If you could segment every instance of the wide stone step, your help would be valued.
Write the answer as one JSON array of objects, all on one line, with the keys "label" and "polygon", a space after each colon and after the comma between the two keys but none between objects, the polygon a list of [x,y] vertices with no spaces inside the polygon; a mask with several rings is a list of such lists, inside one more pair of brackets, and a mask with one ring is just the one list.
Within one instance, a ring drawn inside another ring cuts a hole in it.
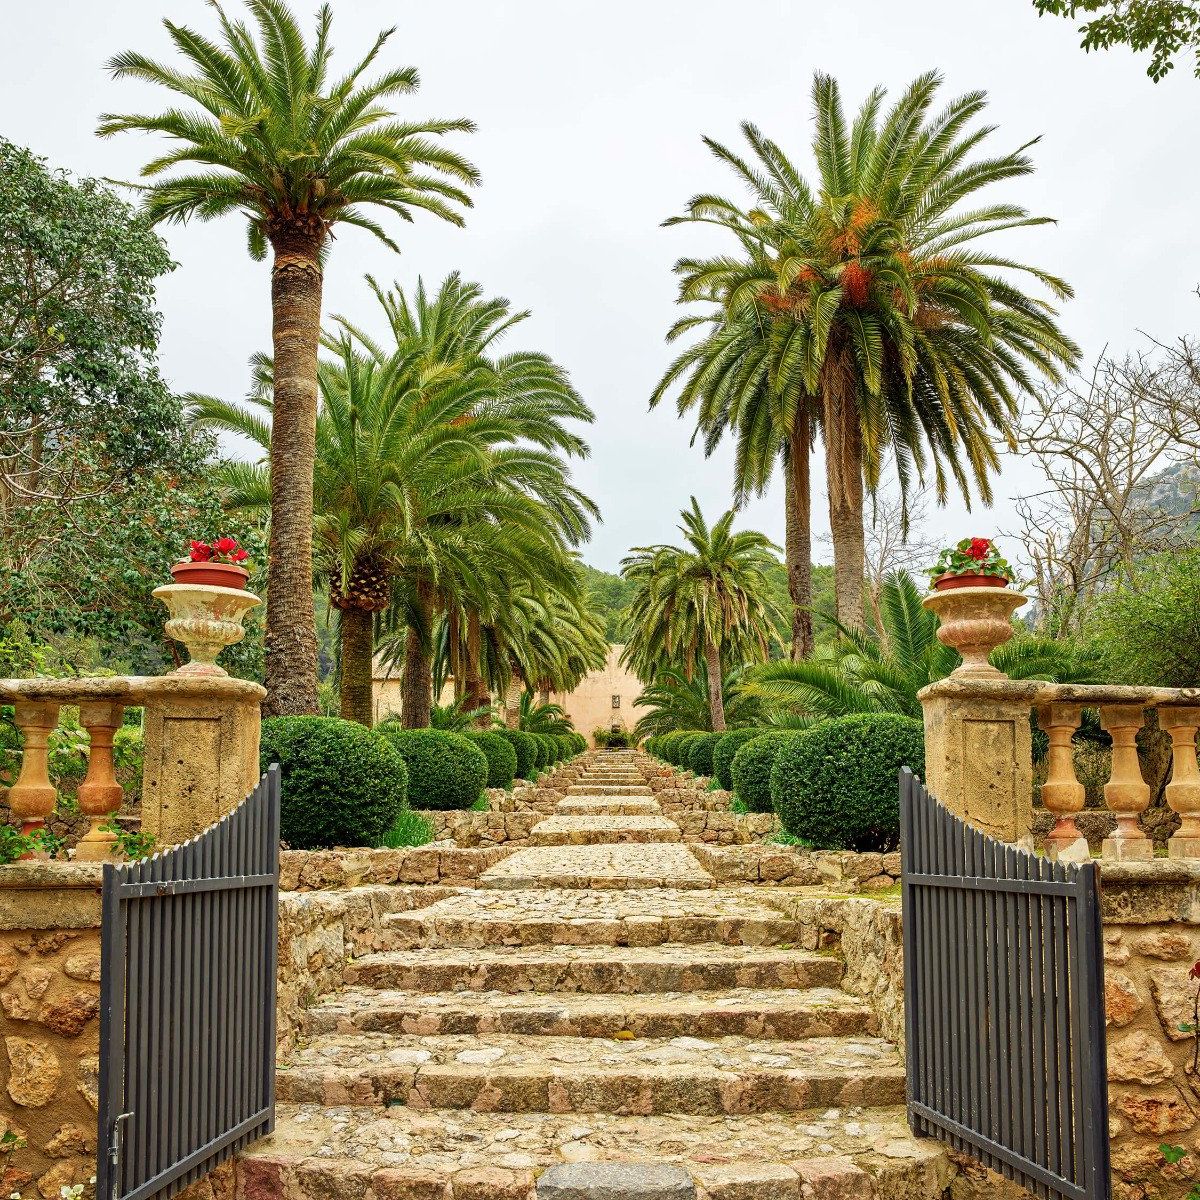
[{"label": "wide stone step", "polygon": [[563,815],[640,815],[644,816],[661,815],[661,805],[653,798],[629,797],[617,797],[571,796],[563,799],[557,807],[557,813]]},{"label": "wide stone step", "polygon": [[557,946],[649,946],[669,943],[762,946],[796,943],[802,937],[802,926],[744,891],[709,889],[704,891],[664,888],[628,890],[538,889],[498,889],[463,892],[419,910],[388,915],[383,919],[387,949],[400,950],[420,947]]},{"label": "wide stone step", "polygon": [[478,884],[481,889],[531,889],[554,888],[589,889],[648,889],[660,887],[704,889],[713,886],[713,878],[681,843],[651,843],[647,844],[614,844],[583,847],[534,847],[516,851],[479,876]]},{"label": "wide stone step", "polygon": [[455,992],[432,994],[351,987],[325,999],[306,1013],[305,1028],[309,1035],[337,1033],[468,1034],[507,1034],[618,1039],[735,1036],[787,1040],[877,1033],[877,1023],[868,1004],[837,989],[732,989],[720,992],[650,994],[643,996],[568,993],[512,995],[500,992]]},{"label": "wide stone step", "polygon": [[461,990],[470,992],[632,994],[718,991],[733,988],[751,989],[837,987],[841,980],[844,964],[834,955],[792,949],[717,945],[675,945],[651,947],[566,946],[541,948],[423,949],[365,955],[346,964],[344,981],[351,986],[433,993]]},{"label": "wide stone step", "polygon": [[492,1112],[710,1115],[800,1111],[826,1106],[902,1103],[906,1077],[894,1046],[869,1036],[778,1041],[739,1037],[618,1040],[510,1035],[435,1035],[333,1034],[319,1036],[299,1047],[277,1073],[278,1097],[288,1102],[332,1104],[402,1104],[420,1108],[470,1108]]},{"label": "wide stone step", "polygon": [[649,785],[638,783],[604,783],[584,781],[567,788],[566,796],[592,796],[629,795],[652,796],[653,792]]},{"label": "wide stone step", "polygon": [[534,845],[603,845],[623,843],[669,843],[682,841],[679,825],[660,815],[632,815],[566,814],[558,813],[537,824],[531,831],[530,838]]},{"label": "wide stone step", "polygon": [[901,1107],[843,1108],[790,1115],[682,1116],[561,1115],[355,1107],[331,1107],[279,1104],[275,1132],[238,1155],[237,1195],[267,1200],[546,1200],[553,1178],[548,1169],[576,1163],[595,1174],[596,1164],[647,1163],[678,1167],[691,1179],[698,1200],[827,1200],[939,1200],[953,1178],[953,1169],[939,1144],[910,1136]]}]

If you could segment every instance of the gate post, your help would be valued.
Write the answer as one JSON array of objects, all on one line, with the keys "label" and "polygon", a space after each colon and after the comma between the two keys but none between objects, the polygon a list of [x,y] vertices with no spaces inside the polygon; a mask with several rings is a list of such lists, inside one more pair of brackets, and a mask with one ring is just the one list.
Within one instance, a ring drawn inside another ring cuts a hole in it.
[{"label": "gate post", "polygon": [[1033,681],[949,677],[926,687],[918,694],[924,711],[926,786],[950,811],[999,841],[1016,842],[1030,834],[1033,816],[1032,740],[1030,711],[1041,685]]}]

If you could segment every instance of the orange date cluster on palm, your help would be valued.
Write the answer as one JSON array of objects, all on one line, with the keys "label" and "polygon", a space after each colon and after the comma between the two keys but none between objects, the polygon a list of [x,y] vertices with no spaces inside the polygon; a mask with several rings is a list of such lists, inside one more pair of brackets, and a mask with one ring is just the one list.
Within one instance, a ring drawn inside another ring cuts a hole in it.
[{"label": "orange date cluster on palm", "polygon": [[389,573],[377,562],[370,561],[363,563],[356,563],[343,587],[343,577],[340,569],[330,572],[330,603],[339,610],[353,609],[376,612],[386,609],[390,599]]}]

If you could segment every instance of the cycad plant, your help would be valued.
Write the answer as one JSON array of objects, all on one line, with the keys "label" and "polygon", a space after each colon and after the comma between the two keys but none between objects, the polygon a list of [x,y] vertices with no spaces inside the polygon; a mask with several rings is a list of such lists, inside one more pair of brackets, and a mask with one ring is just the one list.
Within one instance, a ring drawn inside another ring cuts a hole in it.
[{"label": "cycad plant", "polygon": [[[638,739],[665,734],[674,730],[710,731],[712,717],[706,664],[702,663],[690,679],[678,668],[667,668],[659,673],[634,702],[634,707],[650,709],[637,720],[634,732]],[[745,673],[744,667],[728,672],[722,682],[723,708],[727,726],[735,728],[739,726],[757,724],[761,718],[762,702],[759,696],[746,692],[741,686]]]},{"label": "cycad plant", "polygon": [[259,260],[272,253],[273,408],[269,478],[271,515],[267,597],[266,710],[277,714],[317,711],[317,645],[312,598],[313,483],[323,267],[335,226],[357,226],[398,248],[369,210],[378,208],[409,222],[418,209],[458,225],[470,200],[462,187],[478,182],[476,168],[441,142],[444,135],[474,128],[466,119],[403,121],[392,110],[393,99],[417,90],[419,79],[414,67],[389,68],[370,81],[364,78],[395,29],[381,33],[367,54],[341,78],[331,77],[331,8],[321,6],[311,44],[283,0],[246,0],[255,28],[233,19],[214,3],[220,34],[216,41],[167,19],[163,22],[182,63],[161,63],[133,50],[116,55],[108,64],[113,76],[157,84],[175,95],[183,104],[154,114],[105,114],[98,131],[102,137],[130,130],[163,135],[172,147],[143,166],[143,209],[153,222],[183,222],[235,214],[245,217],[250,255]]},{"label": "cycad plant", "polygon": [[[956,651],[937,640],[938,617],[922,606],[923,594],[910,575],[902,571],[886,578],[879,600],[885,635],[841,626],[841,637],[831,646],[823,647],[804,662],[770,663],[753,670],[745,686],[776,713],[777,723],[806,725],[812,719],[870,712],[893,712],[915,717],[923,715],[917,694],[923,687],[946,677],[963,661]],[[1066,643],[1017,631],[1012,640],[994,650],[989,661],[1012,679],[1037,679],[1063,683],[1084,683],[1096,680],[1095,663]]]},{"label": "cycad plant", "polygon": [[746,412],[773,400],[784,414],[815,407],[824,444],[840,623],[855,630],[863,628],[864,492],[874,490],[890,451],[904,492],[913,480],[931,475],[937,498],[945,499],[951,479],[969,499],[971,487],[990,500],[989,476],[997,464],[994,436],[1007,434],[1020,395],[1040,377],[1055,380],[1077,357],[1077,347],[1059,330],[1052,302],[1023,289],[1028,279],[1058,300],[1072,294],[1061,278],[982,247],[1004,231],[1047,222],[1011,202],[975,200],[980,190],[1022,177],[1034,169],[1024,147],[989,158],[975,153],[993,129],[972,125],[987,103],[983,92],[970,93],[933,112],[940,77],[932,72],[918,78],[886,112],[881,88],[870,92],[854,120],[847,124],[836,81],[819,73],[813,83],[817,179],[810,185],[781,148],[750,124],[742,125],[750,156],[708,142],[750,192],[746,205],[713,195],[697,196],[679,220],[719,225],[736,238],[735,254],[679,262],[681,302],[702,302],[717,326],[698,350],[670,368],[687,382],[680,403],[700,405],[700,430],[718,436],[722,422],[759,441],[761,461],[770,462],[784,444],[786,419],[763,422],[758,435]]},{"label": "cycad plant", "polygon": [[689,507],[681,513],[685,546],[659,545],[637,548],[622,562],[622,574],[637,587],[629,606],[630,635],[622,658],[642,679],[653,679],[663,668],[678,668],[689,679],[703,661],[707,674],[711,729],[722,732],[726,727],[722,683],[727,665],[765,660],[779,614],[769,594],[766,572],[774,560],[772,542],[754,530],[733,532],[734,510],[726,511],[710,529],[694,496]]}]

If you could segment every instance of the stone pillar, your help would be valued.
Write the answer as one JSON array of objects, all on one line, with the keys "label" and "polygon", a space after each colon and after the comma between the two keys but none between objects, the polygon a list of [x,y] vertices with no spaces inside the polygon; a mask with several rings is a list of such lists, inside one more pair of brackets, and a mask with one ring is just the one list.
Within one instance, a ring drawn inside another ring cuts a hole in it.
[{"label": "stone pillar", "polygon": [[193,837],[244,800],[259,779],[260,705],[266,690],[254,683],[229,677],[205,677],[173,675],[145,681],[144,696],[145,711],[142,801],[142,831],[154,835],[158,847],[180,844]]},{"label": "stone pillar", "polygon": [[101,864],[31,862],[0,866],[0,1127],[19,1131],[26,1144],[12,1154],[3,1181],[5,1195],[57,1197],[62,1187],[86,1183],[95,1174],[100,956]]},{"label": "stone pillar", "polygon": [[919,695],[924,711],[926,772],[925,783],[931,793],[946,807],[990,836],[1014,843],[1029,834],[1033,816],[1032,791],[1032,743],[1030,713],[1039,685],[1033,682],[964,678],[949,678],[925,687]]}]

